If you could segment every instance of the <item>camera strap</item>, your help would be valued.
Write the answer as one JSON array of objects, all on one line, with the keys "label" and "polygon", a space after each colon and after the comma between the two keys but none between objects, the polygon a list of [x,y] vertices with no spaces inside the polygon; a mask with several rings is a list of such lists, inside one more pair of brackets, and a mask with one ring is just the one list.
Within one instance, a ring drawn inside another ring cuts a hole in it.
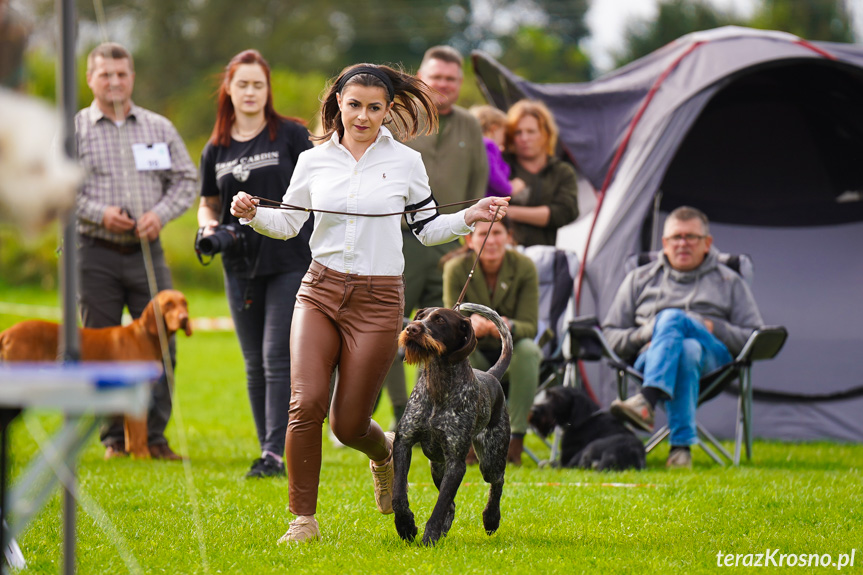
[{"label": "camera strap", "polygon": [[261,246],[264,242],[263,237],[258,247],[254,263],[252,267],[252,271],[247,280],[242,299],[242,307],[239,311],[247,311],[253,304],[254,300],[251,296],[251,288],[259,266],[261,258]]},{"label": "camera strap", "polygon": [[208,266],[213,260],[216,256],[207,256],[210,258],[205,260],[205,256],[204,256],[199,248],[199,243],[203,235],[204,227],[199,227],[196,233],[196,236],[194,244],[194,249],[196,256],[198,260],[202,266]]}]

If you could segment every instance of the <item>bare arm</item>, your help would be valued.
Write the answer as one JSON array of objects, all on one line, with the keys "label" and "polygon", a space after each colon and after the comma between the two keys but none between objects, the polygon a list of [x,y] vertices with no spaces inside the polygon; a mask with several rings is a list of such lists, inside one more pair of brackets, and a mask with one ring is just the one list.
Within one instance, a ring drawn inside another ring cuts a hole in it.
[{"label": "bare arm", "polygon": [[205,196],[200,198],[200,201],[197,214],[198,225],[203,228],[205,236],[212,234],[216,226],[219,224],[218,219],[222,209],[220,197],[216,196]]},{"label": "bare arm", "polygon": [[536,206],[532,207],[520,206],[510,206],[508,213],[511,221],[532,225],[538,227],[544,227],[549,223],[551,212],[549,206]]}]

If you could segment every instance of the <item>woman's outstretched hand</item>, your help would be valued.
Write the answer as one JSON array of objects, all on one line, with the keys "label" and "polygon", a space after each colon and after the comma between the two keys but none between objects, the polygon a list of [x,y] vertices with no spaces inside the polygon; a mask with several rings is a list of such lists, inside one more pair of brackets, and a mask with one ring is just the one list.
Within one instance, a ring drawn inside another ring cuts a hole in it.
[{"label": "woman's outstretched hand", "polygon": [[[489,222],[496,221],[500,221],[506,214],[510,199],[509,197],[485,197],[465,212],[465,223],[470,226],[479,221]],[[499,213],[498,206],[500,207]]]},{"label": "woman's outstretched hand", "polygon": [[259,200],[253,199],[253,197],[245,192],[238,192],[233,198],[230,209],[231,214],[238,218],[252,220],[255,216]]}]

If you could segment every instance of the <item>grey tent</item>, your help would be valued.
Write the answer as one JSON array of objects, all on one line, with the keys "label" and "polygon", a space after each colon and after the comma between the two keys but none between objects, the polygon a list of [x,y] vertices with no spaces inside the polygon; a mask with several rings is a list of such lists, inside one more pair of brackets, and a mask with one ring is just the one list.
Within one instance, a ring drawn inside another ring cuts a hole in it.
[{"label": "grey tent", "polygon": [[[688,35],[639,60],[588,83],[536,84],[515,75],[481,52],[473,53],[473,63],[487,99],[504,110],[521,96],[542,100],[550,107],[560,127],[562,151],[597,191],[597,203],[585,242],[557,244],[582,256],[583,274],[577,288],[578,312],[603,317],[625,273],[624,264],[630,255],[657,246],[657,225],[670,210],[686,203],[708,213],[715,245],[723,252],[751,254],[755,270],[753,289],[766,323],[786,325],[791,335],[777,359],[754,366],[754,434],[767,438],[863,441],[863,46],[806,41],[786,33],[727,27]],[[726,393],[702,408],[699,417],[709,430],[723,437],[732,437],[736,398]],[[610,371],[599,369],[591,384],[601,402],[607,405],[615,394]]]}]

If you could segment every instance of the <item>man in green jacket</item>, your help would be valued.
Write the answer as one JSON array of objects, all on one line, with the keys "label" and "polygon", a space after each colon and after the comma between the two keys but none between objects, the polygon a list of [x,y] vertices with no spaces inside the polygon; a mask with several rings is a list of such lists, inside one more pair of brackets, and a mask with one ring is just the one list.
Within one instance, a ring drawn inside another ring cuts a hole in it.
[{"label": "man in green jacket", "polygon": [[[542,351],[534,340],[537,333],[539,292],[537,271],[531,259],[508,247],[512,239],[508,228],[509,224],[506,218],[493,226],[484,222],[476,223],[474,231],[465,239],[469,251],[445,261],[443,272],[444,306],[453,307],[466,282],[478,250],[487,236],[477,268],[467,288],[464,301],[484,305],[496,311],[510,328],[514,344],[513,355],[508,371],[509,384],[508,403],[511,431],[511,437],[507,458],[508,463],[520,465],[529,411],[537,391]],[[496,361],[501,351],[500,334],[490,320],[474,313],[471,320],[477,340],[477,347],[470,357],[471,366],[485,371]]]}]

